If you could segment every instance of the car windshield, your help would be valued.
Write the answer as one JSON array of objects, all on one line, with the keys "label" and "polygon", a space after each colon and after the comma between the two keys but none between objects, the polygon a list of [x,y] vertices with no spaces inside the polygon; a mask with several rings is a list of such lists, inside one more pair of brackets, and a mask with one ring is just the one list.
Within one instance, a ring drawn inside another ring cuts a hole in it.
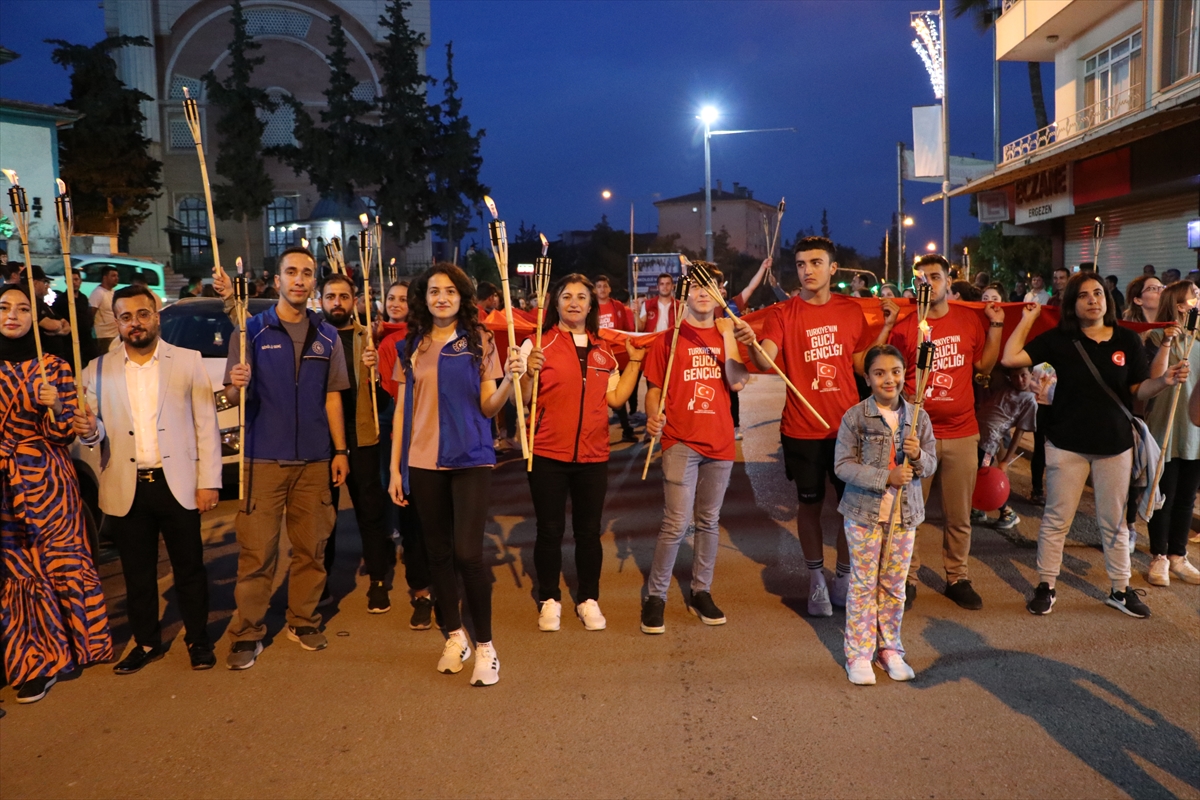
[{"label": "car windshield", "polygon": [[[101,261],[85,261],[72,255],[72,268],[83,273],[82,277],[85,282],[99,283],[101,267],[112,266],[118,270],[118,285],[129,285],[135,276],[139,274],[144,278],[148,286],[155,287],[159,286],[159,275],[152,267],[140,267],[125,263]],[[65,273],[61,258],[47,260],[42,266],[46,275],[52,277],[63,277]]]},{"label": "car windshield", "polygon": [[[166,307],[160,314],[162,339],[173,346],[199,351],[204,358],[226,358],[233,324],[218,303],[193,303],[183,302]],[[271,301],[257,301],[251,300],[249,312],[256,315],[272,305]]]}]

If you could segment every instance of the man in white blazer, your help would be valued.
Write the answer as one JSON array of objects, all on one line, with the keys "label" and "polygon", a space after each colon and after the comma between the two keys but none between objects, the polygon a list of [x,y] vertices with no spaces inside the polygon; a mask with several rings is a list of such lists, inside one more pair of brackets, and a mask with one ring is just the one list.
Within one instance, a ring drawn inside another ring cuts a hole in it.
[{"label": "man in white blazer", "polygon": [[199,352],[175,347],[160,339],[156,300],[146,287],[129,286],[114,293],[113,310],[121,345],[88,364],[83,377],[88,409],[75,417],[75,431],[84,445],[101,448],[100,507],[110,517],[126,583],[127,609],[135,645],[113,671],[129,675],[165,655],[159,618],[158,543],[160,533],[167,546],[192,669],[210,669],[216,664],[213,648],[207,633],[208,589],[201,534],[201,512],[216,508],[221,480],[220,438],[212,386]]}]

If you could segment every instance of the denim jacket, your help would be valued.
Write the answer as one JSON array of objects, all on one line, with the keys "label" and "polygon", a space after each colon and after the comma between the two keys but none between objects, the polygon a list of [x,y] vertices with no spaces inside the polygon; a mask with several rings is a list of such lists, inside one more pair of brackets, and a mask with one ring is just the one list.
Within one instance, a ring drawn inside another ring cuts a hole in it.
[{"label": "denim jacket", "polygon": [[[891,455],[890,439],[892,432],[872,396],[847,410],[840,424],[834,458],[835,474],[847,484],[838,510],[845,518],[862,525],[873,525],[878,521],[880,505],[887,486],[888,466]],[[925,519],[921,477],[932,475],[937,467],[936,444],[928,414],[920,414],[917,426],[917,436],[920,441],[922,454],[918,462],[913,464],[914,480],[905,489],[900,524],[903,529],[913,529]],[[894,438],[897,455],[901,456],[903,439],[908,435],[908,421],[912,416],[915,406],[902,399],[899,411],[900,423]]]}]

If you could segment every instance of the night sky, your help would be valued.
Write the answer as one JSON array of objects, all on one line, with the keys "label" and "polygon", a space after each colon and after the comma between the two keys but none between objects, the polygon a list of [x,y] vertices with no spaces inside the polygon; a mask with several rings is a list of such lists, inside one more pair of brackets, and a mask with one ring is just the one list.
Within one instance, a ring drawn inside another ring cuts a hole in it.
[{"label": "night sky", "polygon": [[[703,145],[696,113],[706,103],[721,109],[716,129],[795,127],[799,131],[715,137],[712,145],[713,177],[729,189],[736,180],[770,205],[787,196],[784,238],[807,226],[818,228],[825,207],[834,239],[875,255],[896,200],[896,141],[912,142],[910,107],[935,102],[924,68],[910,44],[909,11],[937,7],[933,0],[883,1],[589,2],[432,0],[433,32],[428,69],[436,78],[444,74],[444,45],[454,40],[456,77],[473,125],[485,128],[483,177],[513,231],[522,219],[555,238],[562,230],[591,228],[605,212],[616,229],[627,229],[630,199],[636,203],[636,230],[653,232],[657,219],[651,201],[698,190],[703,184]],[[0,0],[0,43],[23,56],[0,69],[0,96],[46,103],[62,102],[70,91],[66,72],[49,61],[48,37],[89,44],[103,37],[103,13],[96,0]],[[991,37],[966,18],[950,21],[948,61],[952,153],[987,158],[992,156]],[[1003,143],[1035,129],[1025,64],[1003,64]],[[907,208],[917,223],[909,232],[913,245],[941,238],[941,204],[920,207],[919,199],[938,190],[936,184],[906,183]],[[965,199],[953,203],[954,240],[978,230]],[[1044,64],[1044,80],[1052,119],[1053,67]],[[599,195],[604,188],[615,194],[607,203]]]}]

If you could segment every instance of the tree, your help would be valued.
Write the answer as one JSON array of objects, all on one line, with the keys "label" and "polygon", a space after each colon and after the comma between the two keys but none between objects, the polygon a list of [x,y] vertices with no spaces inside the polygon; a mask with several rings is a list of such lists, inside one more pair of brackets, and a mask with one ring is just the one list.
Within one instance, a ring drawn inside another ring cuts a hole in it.
[{"label": "tree", "polygon": [[489,190],[478,178],[483,159],[480,154],[481,141],[485,134],[483,128],[472,134],[470,119],[462,114],[462,100],[457,96],[458,85],[454,77],[452,41],[446,44],[446,77],[442,80],[443,96],[442,104],[431,106],[435,138],[432,165],[433,210],[441,222],[432,227],[450,246],[456,245],[468,229],[472,206],[480,201]]},{"label": "tree", "polygon": [[112,51],[128,46],[148,47],[152,43],[145,37],[113,36],[90,46],[71,44],[63,40],[51,39],[46,42],[57,46],[51,56],[53,62],[71,70],[71,96],[63,105],[84,114],[73,126],[59,131],[60,173],[70,188],[81,231],[110,219],[117,222],[120,247],[126,250],[129,239],[149,216],[151,201],[160,196],[162,163],[150,156],[150,141],[143,133],[145,118],[139,103],[153,99],[140,91],[127,87],[118,77]]},{"label": "tree", "polygon": [[296,111],[295,145],[287,145],[269,150],[299,173],[305,172],[320,194],[337,200],[342,206],[351,207],[358,191],[375,183],[374,176],[379,174],[381,155],[377,150],[376,128],[361,119],[375,109],[375,103],[354,98],[353,92],[358,82],[349,69],[353,61],[347,54],[347,39],[339,16],[335,15],[330,18],[331,29],[328,38],[330,53],[327,59],[330,69],[330,83],[324,93],[328,106],[319,113],[320,127],[295,99],[288,100]]},{"label": "tree", "polygon": [[1029,275],[1039,273],[1048,278],[1052,262],[1051,254],[1052,250],[1050,236],[1005,236],[1000,225],[985,225],[981,226],[978,248],[975,252],[974,265],[976,271],[986,269],[991,275],[993,281],[1000,282],[1011,289],[1018,279],[1024,279]]},{"label": "tree", "polygon": [[[953,13],[956,18],[969,15],[973,17],[978,28],[984,32],[993,26],[1000,14],[996,0],[955,0]],[[1049,121],[1045,103],[1041,70],[1041,64],[1035,60],[1027,63],[1033,108],[1038,131],[1048,126]]]},{"label": "tree", "polygon": [[434,206],[430,177],[435,146],[433,141],[435,128],[425,91],[431,79],[419,71],[417,52],[425,44],[424,35],[411,30],[404,12],[412,5],[406,0],[390,0],[385,13],[378,22],[386,32],[383,44],[373,57],[380,68],[380,124],[374,132],[379,145],[378,182],[377,200],[382,211],[393,224],[392,233],[404,245],[420,241],[425,234]]},{"label": "tree", "polygon": [[202,76],[210,105],[219,111],[216,130],[220,138],[219,154],[215,164],[216,173],[229,183],[213,185],[215,215],[226,220],[241,219],[244,239],[244,256],[250,258],[249,221],[259,219],[264,208],[273,201],[274,184],[266,170],[262,154],[262,138],[266,123],[259,116],[260,111],[272,111],[276,106],[264,90],[250,85],[254,69],[266,60],[250,55],[261,46],[246,32],[246,21],[240,0],[233,0],[231,22],[234,32],[230,48],[229,75],[219,82],[212,70]]}]

